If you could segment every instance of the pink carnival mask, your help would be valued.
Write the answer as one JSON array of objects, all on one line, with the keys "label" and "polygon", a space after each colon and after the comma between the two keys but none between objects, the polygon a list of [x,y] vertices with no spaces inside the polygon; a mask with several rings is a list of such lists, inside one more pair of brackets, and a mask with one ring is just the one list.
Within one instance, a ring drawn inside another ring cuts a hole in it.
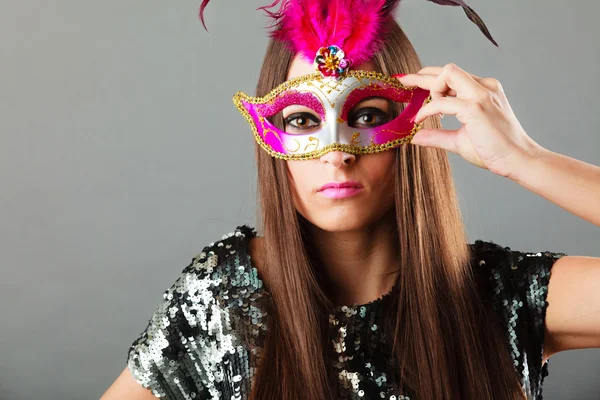
[{"label": "pink carnival mask", "polygon": [[[339,150],[355,154],[375,153],[391,149],[409,142],[422,125],[414,123],[414,116],[423,105],[430,100],[429,91],[417,87],[411,88],[405,87],[396,79],[377,72],[357,70],[349,70],[338,76],[333,74],[324,77],[322,72],[303,76],[284,82],[263,97],[251,97],[239,91],[234,97],[234,103],[250,124],[256,140],[263,149],[276,158],[296,160],[318,158],[330,151]],[[351,126],[348,113],[361,102],[371,98],[381,98],[394,103],[404,103],[404,109],[397,117],[380,125],[355,127]],[[318,117],[319,123],[306,132],[294,133],[282,131],[270,122],[269,118],[279,113],[293,104],[308,108],[314,116]]]},{"label": "pink carnival mask", "polygon": [[[316,158],[330,151],[341,150],[355,154],[374,153],[390,149],[409,142],[422,125],[413,123],[414,117],[423,104],[430,100],[429,92],[420,88],[405,88],[394,78],[378,73],[352,69],[371,59],[383,46],[400,0],[275,0],[272,4],[259,8],[265,10],[272,21],[270,37],[285,43],[291,52],[312,63],[317,73],[296,78],[283,83],[263,97],[251,97],[243,93],[235,94],[234,102],[250,124],[258,143],[274,157],[285,159],[307,159]],[[403,112],[396,118],[382,124],[358,129],[349,124],[348,112],[363,100],[374,97],[385,99],[392,102],[406,104]],[[284,132],[271,123],[268,119],[290,105],[299,105],[309,108],[318,118],[319,124],[301,133]],[[488,39],[497,45],[480,17],[462,0],[427,0],[441,5],[461,6],[470,20],[476,24]],[[203,0],[200,9],[200,18],[204,24],[203,11],[210,0]]]}]

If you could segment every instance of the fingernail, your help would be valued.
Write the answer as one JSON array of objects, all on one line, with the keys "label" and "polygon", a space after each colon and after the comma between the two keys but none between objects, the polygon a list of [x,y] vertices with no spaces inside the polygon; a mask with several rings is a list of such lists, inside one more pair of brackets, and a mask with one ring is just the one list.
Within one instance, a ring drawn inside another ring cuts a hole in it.
[{"label": "fingernail", "polygon": [[394,78],[400,78],[405,76],[408,74],[396,74],[391,76]]}]

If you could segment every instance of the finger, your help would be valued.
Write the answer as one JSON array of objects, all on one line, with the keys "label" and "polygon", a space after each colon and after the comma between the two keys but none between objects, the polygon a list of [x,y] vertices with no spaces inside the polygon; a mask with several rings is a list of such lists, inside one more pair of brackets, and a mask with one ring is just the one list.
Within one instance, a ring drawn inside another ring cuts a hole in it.
[{"label": "finger", "polygon": [[477,99],[483,97],[487,89],[467,73],[455,64],[447,64],[444,68],[439,76],[439,80],[443,79],[449,88],[456,90],[457,94],[457,97],[464,98]]},{"label": "finger", "polygon": [[435,77],[430,91],[431,93],[432,100],[434,100],[441,97],[445,97],[447,93],[453,90],[458,94],[458,91],[455,89],[451,89],[447,81],[444,73],[442,72],[441,74]]},{"label": "finger", "polygon": [[[438,66],[427,66],[418,71],[417,74],[422,75],[422,74],[439,75],[442,71],[444,67]],[[478,81],[484,78],[482,78],[476,75],[469,73],[470,76],[477,81]]]},{"label": "finger", "polygon": [[414,135],[410,143],[413,144],[422,146],[440,148],[457,154],[457,150],[456,141],[457,143],[458,130],[451,130],[435,129],[423,128]]},{"label": "finger", "polygon": [[[403,77],[398,78],[403,85],[411,87],[415,86],[420,87],[427,90],[433,91],[435,87],[436,83],[437,76],[433,75],[426,75],[410,74]],[[456,96],[456,91],[448,88],[444,95],[452,96]]]},{"label": "finger", "polygon": [[[483,95],[483,90],[487,89],[495,92],[502,91],[501,85],[496,79],[490,78],[482,78],[476,75],[468,73],[454,64],[449,64],[444,67],[433,66],[423,68],[416,74],[408,74],[398,78],[403,85],[408,86],[418,86],[430,90],[433,99],[445,96],[455,96],[467,98],[476,98]],[[456,85],[463,85],[464,87],[459,96]]]},{"label": "finger", "polygon": [[[419,123],[426,119],[428,117],[440,114],[458,116],[462,110],[465,110],[468,103],[467,100],[454,97],[443,97],[432,101],[422,107],[417,113],[414,118],[414,122]],[[462,121],[460,122],[466,123],[466,121]]]},{"label": "finger", "polygon": [[[449,87],[445,80],[440,80],[438,83],[439,76],[429,75],[410,74],[401,77],[395,76],[403,86],[410,87],[417,86],[428,90],[431,92],[432,100],[441,97],[448,96],[457,97],[457,91]],[[504,94],[503,88],[500,82],[493,78],[478,78],[480,79],[478,83],[484,88],[496,94]]]},{"label": "finger", "polygon": [[[482,78],[474,74],[468,73],[473,79],[486,88],[491,91],[497,92],[503,90],[501,84],[497,79],[491,78]],[[417,72],[418,75],[438,75],[442,73],[443,67],[435,66],[429,66],[424,68]]]},{"label": "finger", "polygon": [[485,87],[489,90],[496,93],[503,93],[503,89],[501,84],[497,79],[491,78],[482,78],[479,83]]}]

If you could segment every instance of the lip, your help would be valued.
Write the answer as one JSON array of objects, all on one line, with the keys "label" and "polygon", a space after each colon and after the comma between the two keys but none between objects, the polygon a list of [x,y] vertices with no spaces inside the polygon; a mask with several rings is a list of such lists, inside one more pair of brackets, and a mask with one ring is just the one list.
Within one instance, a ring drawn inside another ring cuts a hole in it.
[{"label": "lip", "polygon": [[317,192],[328,198],[337,199],[350,197],[358,194],[363,190],[363,186],[359,182],[353,181],[348,181],[344,182],[330,182],[322,186]]}]

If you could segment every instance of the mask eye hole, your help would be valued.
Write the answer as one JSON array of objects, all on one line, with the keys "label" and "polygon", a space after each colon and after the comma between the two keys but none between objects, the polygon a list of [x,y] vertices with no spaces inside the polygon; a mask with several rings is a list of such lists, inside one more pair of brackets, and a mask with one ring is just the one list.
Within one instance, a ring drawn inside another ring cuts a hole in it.
[{"label": "mask eye hole", "polygon": [[298,105],[294,105],[285,108],[282,113],[284,123],[285,133],[297,133],[299,134],[312,132],[321,126],[321,120],[314,111],[307,107]]},{"label": "mask eye hole", "polygon": [[392,105],[390,100],[379,97],[371,97],[363,100],[350,110],[347,117],[348,125],[355,128],[370,128],[385,124],[391,120],[394,107]]}]

